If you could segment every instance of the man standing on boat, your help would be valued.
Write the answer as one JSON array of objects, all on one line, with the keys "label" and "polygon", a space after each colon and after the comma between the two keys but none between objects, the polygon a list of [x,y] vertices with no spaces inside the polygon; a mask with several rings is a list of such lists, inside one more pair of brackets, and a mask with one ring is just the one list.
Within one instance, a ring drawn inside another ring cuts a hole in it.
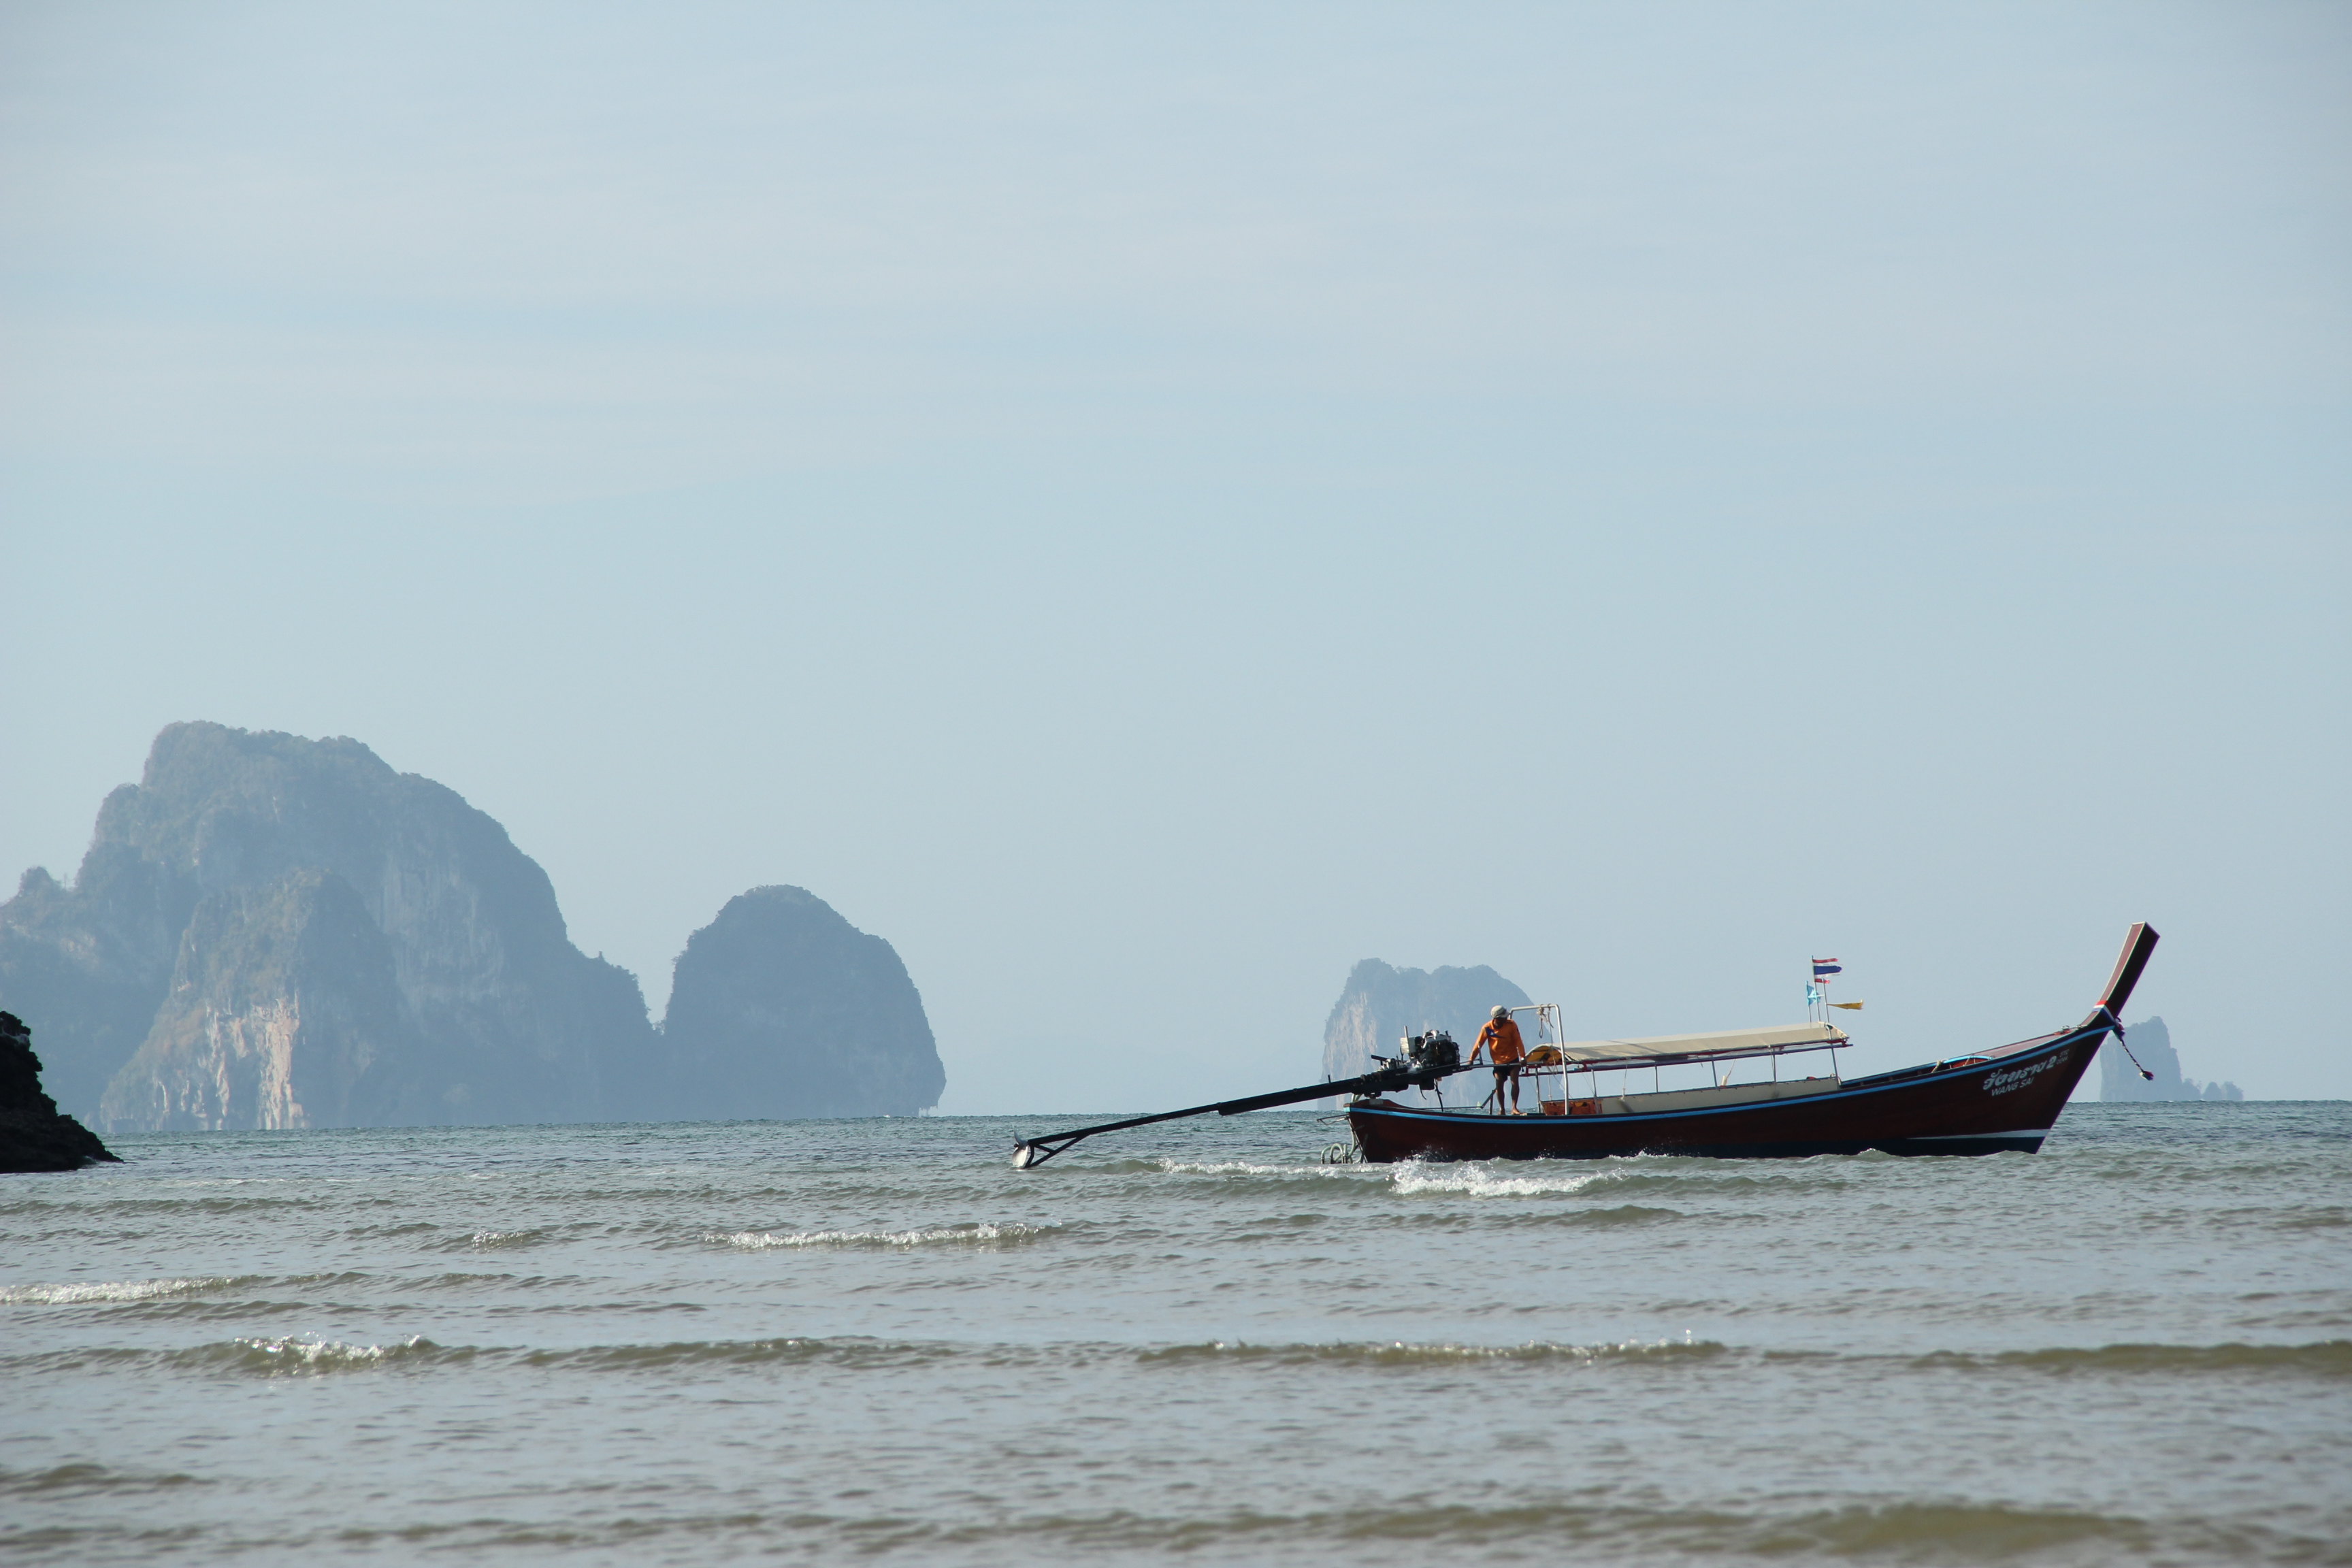
[{"label": "man standing on boat", "polygon": [[1525,1054],[1521,1034],[1507,1005],[1494,1006],[1488,1022],[1482,1027],[1470,1055],[1469,1063],[1475,1066],[1484,1051],[1491,1058],[1496,1083],[1494,1099],[1499,1114],[1504,1089],[1508,1084],[1511,1113],[1519,1114],[1519,1065]]}]

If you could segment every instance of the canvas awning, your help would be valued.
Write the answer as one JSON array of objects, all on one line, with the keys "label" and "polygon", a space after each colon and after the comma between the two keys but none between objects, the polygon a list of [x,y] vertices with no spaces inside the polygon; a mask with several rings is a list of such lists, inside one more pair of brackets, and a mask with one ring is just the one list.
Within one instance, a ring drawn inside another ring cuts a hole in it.
[{"label": "canvas awning", "polygon": [[1850,1039],[1842,1030],[1822,1022],[1758,1029],[1570,1043],[1559,1047],[1567,1061],[1573,1064],[1642,1065],[1695,1059],[1717,1059],[1846,1045]]}]

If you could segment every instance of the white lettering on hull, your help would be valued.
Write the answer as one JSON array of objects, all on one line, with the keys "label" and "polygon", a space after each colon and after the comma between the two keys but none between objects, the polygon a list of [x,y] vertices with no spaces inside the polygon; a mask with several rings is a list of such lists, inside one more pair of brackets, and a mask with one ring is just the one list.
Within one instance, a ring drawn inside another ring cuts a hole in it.
[{"label": "white lettering on hull", "polygon": [[2008,1093],[2028,1085],[2043,1073],[2065,1061],[2072,1055],[2071,1047],[2057,1051],[2030,1066],[1996,1070],[1986,1075],[1981,1086],[1988,1094],[1997,1096]]}]

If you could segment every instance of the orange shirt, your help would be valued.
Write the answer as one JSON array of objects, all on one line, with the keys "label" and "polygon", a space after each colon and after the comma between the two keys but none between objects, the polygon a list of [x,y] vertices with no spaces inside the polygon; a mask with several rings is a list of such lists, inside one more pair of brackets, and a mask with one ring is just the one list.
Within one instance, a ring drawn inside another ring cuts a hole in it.
[{"label": "orange shirt", "polygon": [[1486,1047],[1493,1062],[1500,1066],[1519,1061],[1524,1054],[1522,1037],[1515,1021],[1507,1016],[1503,1020],[1488,1022],[1481,1030],[1474,1052],[1480,1047]]}]

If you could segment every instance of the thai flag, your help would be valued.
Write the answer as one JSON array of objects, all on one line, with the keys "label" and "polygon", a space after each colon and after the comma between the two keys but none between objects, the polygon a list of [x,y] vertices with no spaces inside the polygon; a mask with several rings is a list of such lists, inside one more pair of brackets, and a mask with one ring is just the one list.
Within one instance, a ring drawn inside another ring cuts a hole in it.
[{"label": "thai flag", "polygon": [[1815,979],[1819,980],[1842,973],[1842,966],[1835,959],[1828,960],[1814,959],[1812,963],[1812,973]]}]

